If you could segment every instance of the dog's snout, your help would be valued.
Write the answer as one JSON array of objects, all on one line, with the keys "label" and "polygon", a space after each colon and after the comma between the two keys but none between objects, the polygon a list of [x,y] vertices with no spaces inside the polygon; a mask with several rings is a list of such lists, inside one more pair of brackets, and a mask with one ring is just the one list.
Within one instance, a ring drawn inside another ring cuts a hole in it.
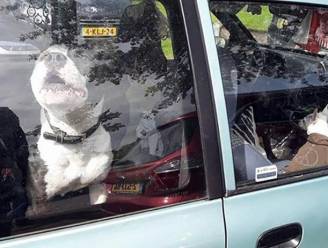
[{"label": "dog's snout", "polygon": [[66,56],[65,55],[61,53],[54,52],[52,53],[48,53],[44,55],[43,59],[47,65],[58,67],[62,67],[66,64],[67,60]]}]

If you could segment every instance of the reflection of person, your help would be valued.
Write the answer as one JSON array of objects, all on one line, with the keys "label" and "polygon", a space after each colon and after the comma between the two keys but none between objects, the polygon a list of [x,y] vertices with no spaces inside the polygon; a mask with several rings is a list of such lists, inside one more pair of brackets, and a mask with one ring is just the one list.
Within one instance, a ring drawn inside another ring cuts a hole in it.
[{"label": "reflection of person", "polygon": [[161,157],[164,149],[160,134],[156,129],[155,114],[151,112],[144,112],[141,120],[136,130],[137,137],[141,139],[141,145],[142,149],[148,150],[149,154],[155,156]]},{"label": "reflection of person", "polygon": [[318,43],[321,48],[328,49],[328,12],[324,13],[320,16],[320,23],[315,33],[315,39]]},{"label": "reflection of person", "polygon": [[27,198],[25,192],[26,175],[28,163],[28,148],[25,135],[19,124],[19,119],[9,108],[1,107],[0,110],[0,204],[0,237],[10,235],[11,223],[14,219],[19,219],[24,217],[25,212],[27,205]]}]

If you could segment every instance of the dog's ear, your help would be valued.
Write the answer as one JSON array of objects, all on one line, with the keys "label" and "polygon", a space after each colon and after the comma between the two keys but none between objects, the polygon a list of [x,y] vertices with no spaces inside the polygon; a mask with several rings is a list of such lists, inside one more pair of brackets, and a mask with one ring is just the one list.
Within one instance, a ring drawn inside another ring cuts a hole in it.
[{"label": "dog's ear", "polygon": [[104,97],[102,97],[100,101],[98,103],[94,108],[93,113],[95,117],[98,117],[102,114],[104,102]]},{"label": "dog's ear", "polygon": [[319,113],[318,114],[318,115],[320,118],[321,119],[327,122],[328,122],[328,105],[326,105],[324,109]]},{"label": "dog's ear", "polygon": [[314,112],[312,113],[311,120],[312,122],[316,120],[317,118],[318,112],[318,108],[315,108]]}]

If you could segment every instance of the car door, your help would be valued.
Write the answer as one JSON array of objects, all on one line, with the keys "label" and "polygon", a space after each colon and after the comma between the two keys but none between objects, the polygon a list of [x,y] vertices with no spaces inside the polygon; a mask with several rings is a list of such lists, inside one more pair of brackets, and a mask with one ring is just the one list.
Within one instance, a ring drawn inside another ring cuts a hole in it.
[{"label": "car door", "polygon": [[[327,153],[318,147],[324,147],[327,97],[320,98],[326,93],[325,75],[326,53],[326,19],[327,7],[323,1],[316,1],[309,3],[295,1],[291,4],[280,3],[273,1],[254,2],[238,1],[197,1],[212,75],[213,92],[216,99],[217,115],[220,131],[220,138],[223,155],[226,195],[223,201],[227,235],[227,247],[327,247],[327,236],[325,230],[328,223],[328,217],[325,211],[328,204],[325,194],[328,181],[325,157]],[[220,101],[225,98],[225,105]],[[324,124],[319,128],[318,123]]]},{"label": "car door", "polygon": [[222,197],[224,193],[220,162],[220,151],[217,138],[217,132],[212,99],[207,96],[212,93],[197,13],[196,5],[189,1],[86,1],[80,0],[60,1],[4,1],[0,3],[0,69],[1,89],[0,94],[1,116],[0,125],[1,147],[6,147],[5,152],[0,152],[0,247],[109,247],[225,247],[225,230]]}]

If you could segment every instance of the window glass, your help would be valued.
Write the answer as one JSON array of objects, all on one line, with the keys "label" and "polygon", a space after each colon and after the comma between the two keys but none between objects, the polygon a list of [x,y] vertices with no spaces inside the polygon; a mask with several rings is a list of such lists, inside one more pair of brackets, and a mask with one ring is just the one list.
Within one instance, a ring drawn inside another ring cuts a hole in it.
[{"label": "window glass", "polygon": [[0,2],[0,79],[1,83],[0,102],[0,238],[100,218],[198,199],[206,196],[200,135],[194,97],[192,76],[181,14],[177,2],[173,1],[165,5],[159,1],[145,0],[136,1],[131,0],[106,1],[102,0],[5,0]]},{"label": "window glass", "polygon": [[[210,12],[229,35],[221,35],[217,41],[217,48],[225,93],[230,130],[236,180],[239,186],[266,181],[297,174],[321,169],[328,165],[328,124],[327,89],[328,13],[328,9],[290,4],[210,1]],[[216,37],[218,25],[214,22],[213,29]]]}]

